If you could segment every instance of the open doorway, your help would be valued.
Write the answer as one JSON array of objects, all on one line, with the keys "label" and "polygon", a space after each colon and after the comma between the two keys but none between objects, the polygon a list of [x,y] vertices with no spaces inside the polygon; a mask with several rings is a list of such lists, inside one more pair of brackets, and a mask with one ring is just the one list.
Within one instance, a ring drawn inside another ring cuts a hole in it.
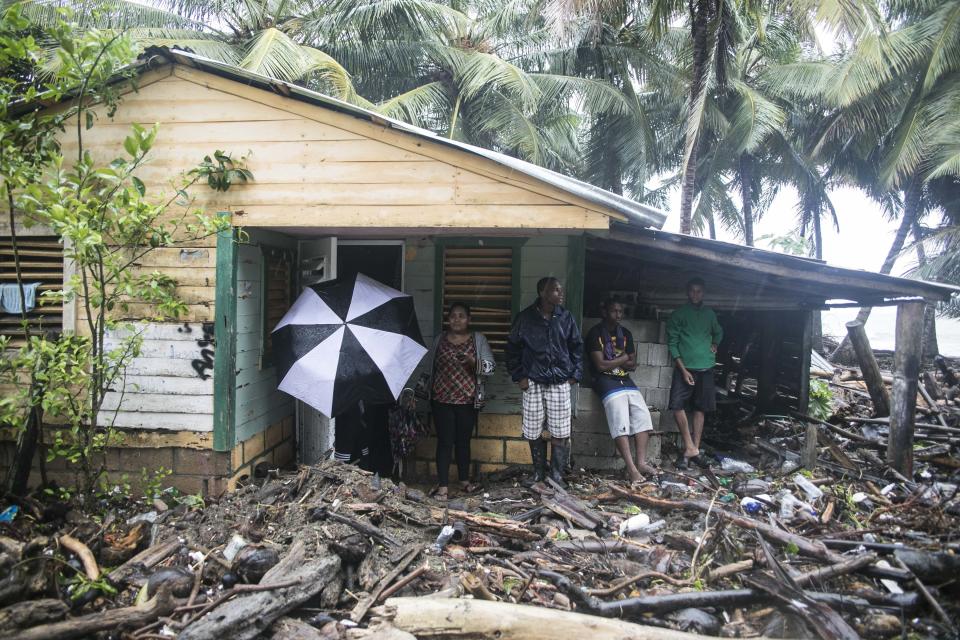
[{"label": "open doorway", "polygon": [[[303,464],[315,464],[336,444],[338,454],[343,449],[358,454],[362,452],[372,468],[388,473],[393,464],[386,427],[388,406],[365,407],[363,415],[351,413],[332,420],[327,418],[311,407],[298,401],[297,421],[298,457]],[[345,240],[337,238],[328,238],[321,242],[307,241],[301,242],[301,264],[313,272],[319,258],[328,267],[315,281],[348,278],[360,273],[402,292],[403,281],[404,247],[402,240]],[[357,426],[346,423],[361,419],[368,426],[364,438],[356,442],[335,442],[338,421],[344,433],[358,431]],[[309,255],[303,250],[310,246]]]}]

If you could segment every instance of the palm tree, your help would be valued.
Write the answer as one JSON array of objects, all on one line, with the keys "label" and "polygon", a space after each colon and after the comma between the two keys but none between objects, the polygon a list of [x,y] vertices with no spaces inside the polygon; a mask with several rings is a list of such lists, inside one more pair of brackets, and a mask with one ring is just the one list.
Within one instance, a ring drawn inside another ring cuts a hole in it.
[{"label": "palm tree", "polygon": [[[821,101],[834,112],[824,122],[817,148],[833,145],[846,155],[840,159],[848,178],[881,202],[891,203],[901,222],[880,272],[889,274],[910,233],[932,206],[930,181],[951,174],[956,168],[955,153],[960,144],[955,116],[960,110],[960,0],[933,3],[922,0],[903,0],[889,4],[883,25],[872,21],[855,34],[854,48],[840,60],[798,63],[782,70],[777,79],[778,86],[798,98]],[[864,322],[869,316],[870,308],[862,308],[857,318]]]}]

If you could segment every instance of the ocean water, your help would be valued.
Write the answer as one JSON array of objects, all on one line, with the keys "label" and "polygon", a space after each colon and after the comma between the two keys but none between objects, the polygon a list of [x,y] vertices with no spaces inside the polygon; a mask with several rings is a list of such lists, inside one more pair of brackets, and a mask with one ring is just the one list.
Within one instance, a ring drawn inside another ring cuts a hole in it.
[{"label": "ocean water", "polygon": [[[893,350],[895,346],[896,306],[892,307],[875,307],[866,325],[867,335],[874,349]],[[937,317],[937,333],[939,350],[942,355],[952,357],[960,357],[960,320]],[[822,314],[823,334],[839,338],[846,335],[845,323],[854,319],[858,313],[858,308],[846,308],[827,311]]]}]

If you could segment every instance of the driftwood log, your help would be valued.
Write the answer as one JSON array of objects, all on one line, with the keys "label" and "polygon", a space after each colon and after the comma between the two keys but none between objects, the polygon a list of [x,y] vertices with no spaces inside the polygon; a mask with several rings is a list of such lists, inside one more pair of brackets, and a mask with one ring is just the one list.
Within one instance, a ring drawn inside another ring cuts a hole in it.
[{"label": "driftwood log", "polygon": [[873,351],[869,343],[863,323],[859,321],[853,321],[846,324],[848,335],[856,353],[857,359],[874,408],[875,414],[880,417],[890,415],[890,398]]},{"label": "driftwood log", "polygon": [[0,610],[0,637],[12,637],[16,630],[61,620],[66,617],[69,610],[68,606],[59,599],[51,598],[43,598],[35,600],[29,600],[14,604]]},{"label": "driftwood log", "polygon": [[89,636],[102,631],[141,627],[171,613],[176,604],[169,591],[162,588],[153,599],[141,605],[103,611],[54,623],[31,627],[16,635],[17,640],[65,640]]},{"label": "driftwood log", "polygon": [[340,558],[334,554],[321,551],[316,559],[307,561],[304,543],[297,541],[290,549],[286,556],[261,579],[260,586],[267,588],[272,584],[277,584],[277,588],[240,595],[218,606],[199,619],[187,626],[179,636],[179,640],[219,640],[223,638],[234,640],[251,640],[267,630],[274,621],[322,592],[330,580],[340,568]]},{"label": "driftwood log", "polygon": [[469,525],[471,530],[527,541],[536,541],[541,540],[542,536],[528,529],[520,522],[511,519],[477,515],[466,512],[454,510],[445,511],[439,508],[431,508],[431,517],[438,522],[442,522],[445,516],[452,521],[460,520]]},{"label": "driftwood log", "polygon": [[707,640],[705,636],[576,613],[508,603],[461,599],[421,598],[390,598],[378,612],[392,625],[421,639],[441,639],[508,638],[515,640],[565,640],[569,638],[589,638],[593,640],[620,640],[624,638],[635,640]]},{"label": "driftwood log", "polygon": [[142,586],[143,582],[143,574],[177,551],[181,545],[180,540],[174,539],[155,544],[134,556],[122,565],[107,574],[107,578],[112,584],[119,586],[129,582]]}]

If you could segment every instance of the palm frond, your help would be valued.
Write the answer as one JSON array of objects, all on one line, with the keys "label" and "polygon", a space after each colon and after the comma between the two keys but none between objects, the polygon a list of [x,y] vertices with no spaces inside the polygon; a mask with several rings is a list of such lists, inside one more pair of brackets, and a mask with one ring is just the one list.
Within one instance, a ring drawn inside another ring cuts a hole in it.
[{"label": "palm frond", "polygon": [[782,127],[786,118],[786,113],[779,105],[770,100],[760,92],[741,82],[735,82],[734,88],[739,98],[737,106],[730,120],[730,128],[727,137],[735,155],[745,152],[755,152],[768,136]]},{"label": "palm frond", "polygon": [[443,83],[439,82],[432,82],[420,86],[394,97],[375,106],[375,110],[386,116],[427,128],[431,127],[427,119],[436,119],[438,113],[450,114],[453,110],[450,101],[450,97]]}]

